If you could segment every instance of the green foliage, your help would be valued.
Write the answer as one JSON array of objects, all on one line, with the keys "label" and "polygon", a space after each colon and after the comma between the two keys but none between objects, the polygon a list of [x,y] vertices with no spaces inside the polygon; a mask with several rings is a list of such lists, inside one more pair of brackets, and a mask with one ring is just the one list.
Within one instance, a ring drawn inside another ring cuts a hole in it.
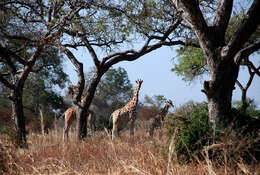
[{"label": "green foliage", "polygon": [[181,48],[176,50],[176,51],[178,54],[178,63],[175,63],[172,69],[172,71],[176,73],[178,76],[182,76],[184,81],[191,81],[202,75],[207,72],[206,61],[200,48],[188,47],[181,47]]},{"label": "green foliage", "polygon": [[[191,103],[187,103],[183,108],[178,111],[176,115],[170,117],[169,128],[168,132],[170,137],[171,137],[175,134],[175,149],[177,156],[180,161],[186,162],[190,160],[193,156],[202,157],[200,152],[203,148],[203,147],[209,144],[210,139],[212,135],[212,130],[209,124],[208,119],[208,111],[206,103],[199,104]],[[179,132],[175,133],[176,129]],[[188,109],[188,111],[185,110]]]},{"label": "green foliage", "polygon": [[[169,118],[168,129],[169,139],[174,138],[174,147],[179,161],[183,163],[188,162],[194,158],[205,159],[205,148],[214,147],[213,142],[213,133],[208,121],[208,109],[206,103],[198,103],[188,102],[188,103],[177,109],[175,115]],[[230,162],[234,162],[242,158],[244,160],[249,161],[259,160],[260,154],[260,140],[259,136],[260,126],[260,111],[249,107],[246,111],[242,108],[232,108],[231,116],[229,117],[233,120],[230,120],[226,128],[218,128],[218,129],[214,137],[214,144],[221,145],[217,150],[213,151],[210,149],[208,150],[210,157],[217,160],[226,157]]]},{"label": "green foliage", "polygon": [[166,102],[167,99],[162,95],[155,95],[151,97],[150,98],[147,94],[144,98],[144,104],[151,106],[151,107],[156,109],[158,111],[162,108],[162,104]]},{"label": "green foliage", "polygon": [[63,68],[63,63],[64,59],[59,53],[57,49],[52,47],[48,47],[45,51],[41,53],[40,59],[37,60],[34,70],[38,70],[36,72],[32,72],[28,77],[25,83],[24,90],[23,101],[24,99],[24,105],[28,108],[33,112],[38,112],[38,106],[40,105],[44,106],[45,110],[51,111],[55,109],[63,108],[64,106],[63,99],[61,95],[60,95],[54,90],[55,86],[59,86],[61,88],[65,88],[65,83],[69,81],[68,79],[68,75],[64,73]]},{"label": "green foliage", "polygon": [[100,83],[98,91],[99,93],[107,102],[112,104],[112,106],[117,107],[121,105],[115,104],[119,102],[124,103],[128,101],[131,97],[132,91],[132,84],[131,84],[127,74],[126,70],[120,67],[116,69],[110,69],[105,75],[103,79]]},{"label": "green foliage", "polygon": [[124,69],[120,67],[116,69],[111,69],[106,72],[98,86],[96,94],[96,100],[99,99],[106,103],[106,106],[108,106],[113,110],[114,110],[122,106],[131,98],[132,92],[132,85],[129,80],[128,75],[125,69]]}]

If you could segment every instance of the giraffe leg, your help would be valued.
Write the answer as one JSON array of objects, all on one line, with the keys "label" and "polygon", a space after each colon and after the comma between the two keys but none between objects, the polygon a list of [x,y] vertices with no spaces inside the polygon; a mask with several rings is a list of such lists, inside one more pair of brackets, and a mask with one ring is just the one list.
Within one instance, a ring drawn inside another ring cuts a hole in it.
[{"label": "giraffe leg", "polygon": [[[112,129],[112,140],[114,140],[116,135],[118,136],[119,133],[118,133],[118,123],[117,122],[113,122],[113,129]],[[115,135],[115,134],[117,134]]]},{"label": "giraffe leg", "polygon": [[159,137],[158,135],[159,139],[160,141],[161,139],[163,134],[162,133],[162,128],[163,124],[160,124],[159,129]]},{"label": "giraffe leg", "polygon": [[96,130],[96,127],[94,121],[91,125],[91,133],[93,136]]},{"label": "giraffe leg", "polygon": [[152,137],[153,137],[154,131],[154,127],[152,126],[150,126],[149,132],[149,136]]},{"label": "giraffe leg", "polygon": [[159,133],[159,140],[161,140],[162,136],[162,130],[160,128]]},{"label": "giraffe leg", "polygon": [[129,115],[130,121],[130,137],[133,138],[134,136],[134,123],[136,119],[136,112],[134,111],[129,114],[130,116]]},{"label": "giraffe leg", "polygon": [[63,141],[65,141],[65,138],[67,142],[69,138],[69,131],[71,123],[71,120],[67,120],[66,118],[65,123],[65,125],[63,131]]},{"label": "giraffe leg", "polygon": [[66,137],[66,141],[68,141],[68,132],[69,132],[68,128],[65,128],[64,126],[63,133],[63,141],[65,141],[65,137]]},{"label": "giraffe leg", "polygon": [[133,138],[134,136],[134,120],[131,120],[130,123],[130,137]]}]

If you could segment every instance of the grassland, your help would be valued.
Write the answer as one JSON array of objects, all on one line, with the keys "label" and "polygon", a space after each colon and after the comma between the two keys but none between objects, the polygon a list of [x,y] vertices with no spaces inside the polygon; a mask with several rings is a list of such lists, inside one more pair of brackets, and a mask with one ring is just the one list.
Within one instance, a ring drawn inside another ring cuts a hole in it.
[{"label": "grassland", "polygon": [[199,175],[208,174],[212,175],[235,174],[252,174],[256,175],[260,171],[254,168],[241,164],[239,169],[235,168],[226,164],[216,165],[208,159],[201,161],[192,162],[188,164],[181,164],[176,160],[176,156],[173,150],[172,144],[167,144],[165,135],[162,142],[156,138],[152,139],[146,136],[145,132],[140,128],[135,134],[134,140],[130,140],[128,132],[124,132],[118,140],[112,141],[107,132],[97,132],[95,136],[89,137],[84,141],[80,142],[76,141],[75,137],[75,133],[72,133],[70,139],[67,143],[62,143],[62,133],[59,131],[52,131],[47,135],[28,134],[28,141],[29,149],[20,149],[16,148],[11,144],[7,135],[1,135],[0,146],[1,159],[0,163],[2,174],[14,175],[19,174],[23,175],[27,174],[38,175],[44,174],[57,175],[83,175],[87,174],[92,175],[98,174],[119,175],[129,174],[152,175],[165,175],[169,174],[178,175]]}]

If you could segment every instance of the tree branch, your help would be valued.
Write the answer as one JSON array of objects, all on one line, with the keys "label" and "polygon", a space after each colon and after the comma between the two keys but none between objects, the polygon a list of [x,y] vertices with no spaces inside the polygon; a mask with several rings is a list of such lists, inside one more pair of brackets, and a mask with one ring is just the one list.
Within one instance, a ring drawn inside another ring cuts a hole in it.
[{"label": "tree branch", "polygon": [[99,61],[97,56],[93,48],[90,44],[86,37],[82,37],[83,42],[85,43],[88,50],[90,54],[97,69],[98,71],[100,67],[100,61]]},{"label": "tree branch", "polygon": [[0,46],[0,55],[1,55],[7,58],[12,56],[14,58],[20,63],[24,65],[28,64],[27,63],[27,61],[26,61],[18,55],[13,52],[10,50],[4,47]]},{"label": "tree branch", "polygon": [[220,40],[220,42],[224,43],[225,37],[225,32],[227,28],[231,14],[232,10],[233,2],[233,0],[221,0],[217,2],[219,3],[218,4],[216,14],[214,21],[214,26],[215,32],[216,32],[218,36],[218,40]]},{"label": "tree branch", "polygon": [[252,82],[255,75],[255,72],[252,72],[250,67],[248,65],[248,70],[250,77],[246,85],[245,90],[249,90],[248,89],[250,86]]},{"label": "tree branch", "polygon": [[3,76],[4,75],[0,74],[0,82],[4,84],[4,85],[10,89],[14,89],[15,88],[14,85],[10,84]]},{"label": "tree branch", "polygon": [[258,0],[254,0],[254,1],[247,13],[242,23],[239,27],[237,31],[234,35],[230,41],[227,46],[222,49],[223,53],[222,52],[223,56],[227,56],[227,58],[233,58],[237,52],[241,49],[248,40],[251,35],[253,34],[260,23],[259,17],[260,15],[260,1]]},{"label": "tree branch", "polygon": [[242,92],[244,89],[241,83],[240,83],[237,79],[235,83],[239,86],[239,87],[241,90]]},{"label": "tree branch", "polygon": [[60,44],[58,44],[58,46],[63,53],[67,55],[67,56],[74,66],[75,66],[78,78],[78,82],[76,86],[78,90],[79,91],[73,94],[75,94],[73,98],[73,103],[77,105],[78,105],[78,102],[80,102],[83,91],[85,86],[85,82],[83,68],[83,64],[76,59],[76,58],[70,50]]},{"label": "tree branch", "polygon": [[199,40],[200,45],[203,50],[207,55],[211,55],[214,49],[213,45],[215,44],[210,41],[211,34],[208,26],[199,7],[198,1],[192,0],[193,1],[187,0],[173,0],[173,3],[177,9],[177,10],[181,12],[182,14],[183,19],[187,22],[194,31],[197,36]]},{"label": "tree branch", "polygon": [[251,44],[248,46],[239,51],[234,58],[234,60],[236,64],[240,64],[241,60],[249,57],[251,54],[260,49],[260,40],[256,41],[255,43]]},{"label": "tree branch", "polygon": [[260,78],[260,73],[259,69],[260,71],[260,66],[257,68],[255,67],[253,63],[249,60],[247,59],[245,63],[247,64],[247,66],[251,68],[251,70],[252,68],[254,72],[251,72],[257,74]]}]

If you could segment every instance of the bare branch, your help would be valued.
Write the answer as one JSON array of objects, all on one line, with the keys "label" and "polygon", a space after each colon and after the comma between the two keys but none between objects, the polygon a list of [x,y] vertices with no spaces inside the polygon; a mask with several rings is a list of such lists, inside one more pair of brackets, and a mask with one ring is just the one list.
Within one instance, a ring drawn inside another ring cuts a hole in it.
[{"label": "bare branch", "polygon": [[239,51],[234,58],[235,63],[240,64],[241,60],[249,57],[251,54],[260,49],[260,40],[256,41],[255,43],[251,44],[248,46]]},{"label": "bare branch", "polygon": [[88,50],[92,58],[97,69],[99,70],[100,66],[100,61],[99,61],[97,56],[93,48],[90,44],[86,37],[82,37],[83,42],[85,43]]},{"label": "bare branch", "polygon": [[257,74],[260,78],[260,73],[259,69],[260,71],[260,66],[257,68],[255,67],[253,63],[249,60],[248,60],[245,62],[248,66],[249,67],[255,72],[251,72]]},{"label": "bare branch", "polygon": [[248,65],[248,71],[250,76],[245,88],[245,91],[246,89],[247,91],[250,86],[252,82],[255,75],[255,72],[252,72],[250,67]]},{"label": "bare branch", "polygon": [[241,90],[242,92],[244,89],[244,88],[241,83],[237,80],[235,81],[237,82],[235,82]]}]

